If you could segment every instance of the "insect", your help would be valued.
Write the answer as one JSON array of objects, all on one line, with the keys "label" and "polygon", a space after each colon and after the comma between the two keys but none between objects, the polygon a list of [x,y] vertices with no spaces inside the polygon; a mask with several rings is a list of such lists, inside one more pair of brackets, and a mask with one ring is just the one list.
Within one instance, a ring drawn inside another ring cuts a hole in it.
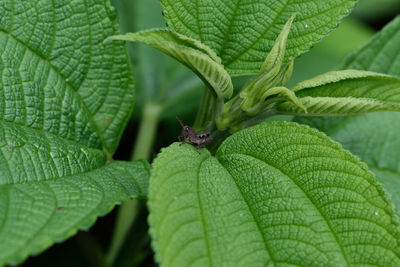
[{"label": "insect", "polygon": [[182,127],[182,135],[178,137],[178,139],[181,143],[181,145],[187,143],[189,143],[195,145],[197,149],[201,148],[205,148],[206,144],[211,142],[213,140],[209,133],[205,133],[197,134],[195,130],[192,128],[183,124],[183,122],[177,117],[176,117],[178,121]]}]

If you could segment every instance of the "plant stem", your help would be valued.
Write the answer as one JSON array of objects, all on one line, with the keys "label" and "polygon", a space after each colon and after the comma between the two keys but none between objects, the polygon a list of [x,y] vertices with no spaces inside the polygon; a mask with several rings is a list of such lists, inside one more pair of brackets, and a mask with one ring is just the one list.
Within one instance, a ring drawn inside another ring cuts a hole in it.
[{"label": "plant stem", "polygon": [[139,207],[139,201],[135,199],[131,199],[123,204],[119,209],[118,212],[115,224],[110,248],[106,256],[108,266],[113,266],[113,264],[125,240],[126,234],[128,233],[129,229],[137,214]]},{"label": "plant stem", "polygon": [[214,118],[215,118],[218,107],[218,101],[214,93],[211,89],[207,88],[205,88],[203,94],[201,102],[193,127],[196,131],[201,132],[207,130],[207,131],[211,131],[213,126]]},{"label": "plant stem", "polygon": [[[144,106],[139,132],[135,142],[135,147],[130,160],[144,159],[149,160],[151,151],[153,145],[159,120],[159,115],[161,110],[160,106],[152,103],[149,103]],[[137,215],[140,207],[140,203],[137,199],[133,199],[126,202],[119,208],[115,225],[112,237],[111,245],[106,257],[107,259],[108,266],[112,266],[123,244],[131,226]]]},{"label": "plant stem", "polygon": [[151,103],[149,103],[144,106],[139,132],[135,142],[135,147],[130,160],[134,160],[143,159],[148,160],[150,156],[151,151],[154,141],[159,120],[159,116],[161,109],[159,105]]}]

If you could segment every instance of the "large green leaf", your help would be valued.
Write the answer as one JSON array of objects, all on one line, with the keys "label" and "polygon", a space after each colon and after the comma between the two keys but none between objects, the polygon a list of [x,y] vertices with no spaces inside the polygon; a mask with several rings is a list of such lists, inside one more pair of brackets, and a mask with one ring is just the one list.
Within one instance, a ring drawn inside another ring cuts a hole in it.
[{"label": "large green leaf", "polygon": [[294,123],[276,122],[261,124],[244,130],[228,138],[221,146],[214,157],[204,149],[200,154],[191,146],[174,144],[161,152],[154,163],[149,196],[150,224],[156,256],[163,266],[258,266],[275,265],[318,266],[342,266],[353,265],[398,266],[400,262],[399,230],[398,219],[382,188],[365,165],[339,145],[318,131]]},{"label": "large green leaf", "polygon": [[124,127],[132,111],[134,96],[133,83],[124,46],[116,43],[104,43],[105,38],[119,32],[114,10],[107,1],[58,1],[42,0],[18,1],[6,0],[0,2],[0,241],[0,265],[19,262],[32,253],[37,254],[55,242],[62,241],[80,229],[90,227],[97,216],[105,214],[117,203],[132,197],[143,197],[146,193],[148,170],[146,163],[136,162],[130,163],[114,162],[111,157],[117,146]]},{"label": "large green leaf", "polygon": [[[15,169],[19,167],[21,171],[26,171],[28,175],[16,174],[4,177],[4,166],[7,162],[3,156],[0,168],[1,175],[0,182],[0,267],[7,263],[19,263],[31,254],[38,254],[56,242],[61,242],[76,233],[78,229],[88,229],[95,221],[97,217],[107,214],[116,204],[121,203],[133,197],[145,197],[147,193],[147,186],[149,175],[149,167],[147,162],[116,162],[86,170],[76,162],[70,166],[76,166],[75,174],[65,175],[56,175],[49,173],[47,177],[39,172],[62,170],[63,166],[59,163],[46,159],[50,165],[35,163],[36,156],[32,156],[32,163],[38,164],[37,168],[28,169],[15,164],[8,162],[11,168]],[[68,158],[64,159],[64,168],[69,167]],[[45,160],[45,153],[44,151],[40,153]],[[23,152],[16,150],[16,154],[23,154]],[[84,161],[82,155],[75,155],[81,157],[80,161]],[[8,149],[3,147],[2,152]]]},{"label": "large green leaf", "polygon": [[354,70],[346,70],[342,71],[335,71],[326,73],[309,80],[300,83],[292,89],[296,94],[298,100],[305,108],[300,108],[297,103],[289,102],[285,102],[277,106],[278,111],[285,113],[298,114],[306,114],[310,116],[320,115],[351,115],[377,111],[400,111],[400,79],[374,72]]},{"label": "large green leaf", "polygon": [[120,44],[103,43],[106,37],[118,32],[115,13],[111,11],[109,3],[73,1],[58,1],[53,5],[51,1],[25,1],[17,4],[10,0],[0,2],[0,48],[1,60],[0,69],[2,76],[0,87],[3,94],[0,115],[0,119],[52,133],[71,140],[82,139],[82,142],[104,147],[110,153],[116,150],[121,134],[121,130],[125,125],[130,114],[134,95],[133,85],[126,58],[126,52]]},{"label": "large green leaf", "polygon": [[[334,139],[342,143],[344,147],[350,150],[366,162],[375,173],[380,181],[386,185],[386,189],[391,193],[398,210],[400,206],[400,140],[399,136],[400,126],[400,113],[376,113],[342,118],[305,118],[297,117],[296,121],[311,125],[325,132]],[[398,17],[373,38],[369,43],[347,59],[344,68],[352,68],[376,71],[400,77],[400,57],[398,44],[400,43],[400,17]]]},{"label": "large green leaf", "polygon": [[305,52],[331,30],[337,26],[340,19],[349,13],[356,1],[352,0],[321,1],[315,0],[288,1],[282,0],[276,1],[266,0],[162,0],[165,17],[169,24],[170,28],[183,34],[199,40],[214,49],[221,58],[228,71],[233,75],[257,74],[267,53],[271,49],[278,34],[286,22],[294,13],[298,13],[293,26],[294,30],[289,36],[286,60],[296,57]]}]

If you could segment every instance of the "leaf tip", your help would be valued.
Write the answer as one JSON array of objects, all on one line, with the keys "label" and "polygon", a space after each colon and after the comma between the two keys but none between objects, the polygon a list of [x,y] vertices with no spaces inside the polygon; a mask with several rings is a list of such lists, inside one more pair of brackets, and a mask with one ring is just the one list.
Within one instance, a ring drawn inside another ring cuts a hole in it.
[{"label": "leaf tip", "polygon": [[104,38],[104,43],[117,40],[120,41],[125,41],[125,35],[113,35],[111,36],[110,36],[105,39]]}]

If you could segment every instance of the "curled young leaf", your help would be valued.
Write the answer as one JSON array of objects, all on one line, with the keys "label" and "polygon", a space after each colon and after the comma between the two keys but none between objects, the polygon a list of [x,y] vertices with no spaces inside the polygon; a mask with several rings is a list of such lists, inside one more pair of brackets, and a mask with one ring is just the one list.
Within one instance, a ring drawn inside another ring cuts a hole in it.
[{"label": "curled young leaf", "polygon": [[293,91],[285,87],[273,87],[264,93],[260,99],[260,102],[255,105],[246,111],[247,115],[254,116],[258,114],[264,110],[269,104],[278,103],[282,101],[286,101],[291,104],[297,108],[303,110],[306,114],[307,112],[307,108],[303,104],[297,97]]},{"label": "curled young leaf", "polygon": [[[302,91],[301,94],[305,95],[304,91],[307,90],[313,89],[314,93],[316,91],[323,94],[329,94],[331,91],[326,90],[322,87],[330,84],[339,84],[335,87],[339,89],[340,82],[354,81],[360,79],[376,78],[377,79],[390,79],[389,75],[382,74],[369,71],[355,70],[348,69],[348,70],[331,71],[317,76],[313,78],[299,83],[292,88],[293,92],[298,92]],[[347,94],[354,94],[360,92],[359,91],[352,91]],[[348,91],[352,90],[349,87]],[[323,89],[316,89],[320,87]],[[347,89],[342,88],[343,91]]]},{"label": "curled young leaf", "polygon": [[277,74],[284,62],[285,55],[286,51],[287,41],[290,31],[293,22],[297,14],[296,12],[295,14],[291,16],[284,26],[280,33],[275,41],[274,45],[265,60],[261,67],[259,75],[261,75],[270,72]]},{"label": "curled young leaf", "polygon": [[242,110],[246,111],[252,108],[253,106],[262,102],[262,95],[266,94],[270,88],[275,87],[284,86],[287,81],[289,80],[292,73],[294,61],[293,60],[287,64],[283,64],[286,50],[286,43],[295,15],[292,15],[283,28],[276,40],[273,47],[267,56],[261,68],[258,76],[245,88],[240,92],[240,96],[243,100],[241,107]]},{"label": "curled young leaf", "polygon": [[225,70],[220,60],[210,48],[196,40],[166,29],[152,29],[134,33],[130,33],[123,35],[118,35],[110,37],[111,40],[122,40],[141,43],[150,46],[159,50],[176,59],[189,68],[194,72],[205,82],[207,86],[213,89],[218,98],[223,99],[231,97],[233,92],[233,85],[230,76]]},{"label": "curled young leaf", "polygon": [[400,79],[383,74],[366,71],[352,70],[345,70],[343,71],[335,71],[320,75],[314,78],[300,83],[292,89],[296,94],[301,104],[307,109],[307,114],[292,103],[286,102],[280,104],[276,106],[277,112],[299,115],[317,116],[330,115],[351,115],[377,111],[400,111]]},{"label": "curled young leaf", "polygon": [[269,98],[275,95],[274,100],[279,101],[286,99],[292,102],[300,108],[304,108],[296,99],[295,94],[288,89],[283,87],[290,78],[292,73],[294,61],[293,60],[287,64],[283,64],[285,55],[287,38],[288,38],[291,26],[296,15],[292,15],[283,28],[276,40],[272,49],[266,58],[261,68],[258,76],[237,95],[224,105],[221,115],[217,117],[216,123],[218,128],[221,130],[228,128],[232,131],[239,130],[242,126],[242,122],[261,113],[270,108],[270,104],[275,103]]}]

